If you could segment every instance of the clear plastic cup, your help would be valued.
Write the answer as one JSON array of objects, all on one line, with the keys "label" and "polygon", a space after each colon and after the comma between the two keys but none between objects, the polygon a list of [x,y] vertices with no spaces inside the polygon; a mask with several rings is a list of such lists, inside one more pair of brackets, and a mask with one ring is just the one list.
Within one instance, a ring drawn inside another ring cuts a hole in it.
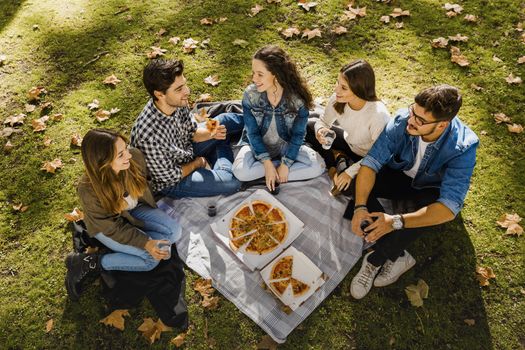
[{"label": "clear plastic cup", "polygon": [[160,242],[156,244],[158,245],[157,246],[160,250],[168,253],[168,256],[162,259],[165,260],[169,260],[171,257],[171,243]]},{"label": "clear plastic cup", "polygon": [[323,132],[323,136],[325,140],[325,142],[326,143],[322,144],[322,148],[326,150],[330,149],[336,137],[336,133],[332,130],[326,130]]}]

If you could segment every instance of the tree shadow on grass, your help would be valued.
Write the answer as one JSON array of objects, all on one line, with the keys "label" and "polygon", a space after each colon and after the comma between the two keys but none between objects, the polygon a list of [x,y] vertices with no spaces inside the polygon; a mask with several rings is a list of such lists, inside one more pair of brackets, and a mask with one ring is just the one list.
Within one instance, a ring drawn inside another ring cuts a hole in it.
[{"label": "tree shadow on grass", "polygon": [[9,24],[14,18],[22,6],[25,0],[3,0],[0,4],[0,34],[4,28],[8,26]]}]

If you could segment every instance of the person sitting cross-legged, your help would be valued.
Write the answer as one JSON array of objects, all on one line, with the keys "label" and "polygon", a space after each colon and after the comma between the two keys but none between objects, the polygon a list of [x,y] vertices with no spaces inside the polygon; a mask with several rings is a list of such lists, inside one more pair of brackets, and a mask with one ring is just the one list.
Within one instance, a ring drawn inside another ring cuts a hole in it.
[{"label": "person sitting cross-legged", "polygon": [[[394,283],[405,272],[415,265],[415,260],[406,250],[408,245],[423,234],[424,228],[445,223],[455,218],[461,209],[470,184],[471,177],[476,161],[476,151],[479,141],[475,133],[470,129],[456,116],[462,104],[462,98],[457,88],[447,85],[439,85],[422,90],[415,98],[415,103],[411,104],[408,109],[402,110],[388,124],[363,160],[355,182],[355,202],[351,201],[347,210],[352,218],[352,231],[369,242],[375,242],[373,250],[364,256],[361,268],[351,283],[351,295],[357,299],[363,298],[370,290],[372,286],[381,287]],[[416,211],[395,215],[386,214],[376,198],[398,199],[412,199],[417,207]]]}]

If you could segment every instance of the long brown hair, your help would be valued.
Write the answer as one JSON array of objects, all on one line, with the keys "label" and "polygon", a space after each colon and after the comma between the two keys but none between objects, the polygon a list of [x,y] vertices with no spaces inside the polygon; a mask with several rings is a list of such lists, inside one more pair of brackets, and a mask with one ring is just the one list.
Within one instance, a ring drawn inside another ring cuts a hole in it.
[{"label": "long brown hair", "polygon": [[[352,92],[358,97],[366,101],[377,101],[379,100],[376,94],[375,85],[375,74],[370,64],[366,60],[360,59],[352,62],[342,67],[340,70],[348,84]],[[334,102],[334,108],[339,114],[343,114],[346,103]]]},{"label": "long brown hair", "polygon": [[124,196],[126,190],[132,198],[138,198],[143,194],[147,187],[146,178],[141,172],[137,164],[133,158],[130,159],[130,166],[127,170],[123,170],[116,174],[111,165],[116,156],[116,143],[119,138],[127,143],[127,139],[122,135],[117,132],[107,129],[91,129],[84,137],[82,141],[81,152],[87,176],[96,195],[104,209],[111,213],[118,214],[122,212],[127,206]]},{"label": "long brown hair", "polygon": [[283,88],[283,97],[288,100],[294,94],[299,96],[303,101],[307,108],[313,108],[313,99],[305,81],[301,76],[295,64],[285,52],[284,50],[277,46],[270,45],[259,49],[252,58],[260,60],[264,63],[266,67],[276,78],[278,82]]}]

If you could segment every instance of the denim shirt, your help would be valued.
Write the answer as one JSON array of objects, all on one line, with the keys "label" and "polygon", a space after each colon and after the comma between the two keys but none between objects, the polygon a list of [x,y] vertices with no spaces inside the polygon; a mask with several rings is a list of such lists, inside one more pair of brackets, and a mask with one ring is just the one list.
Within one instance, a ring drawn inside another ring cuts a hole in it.
[{"label": "denim shirt", "polygon": [[[474,132],[456,117],[450,121],[448,127],[436,141],[428,146],[412,183],[413,187],[419,189],[427,187],[435,187],[440,188],[440,196],[437,201],[444,205],[457,215],[462,208],[476,161],[476,149],[480,141]],[[366,166],[372,169],[377,173],[384,165],[396,170],[410,170],[414,164],[420,137],[409,135],[406,131],[409,114],[407,108],[397,112],[396,117],[389,122],[362,162],[362,166]]]},{"label": "denim shirt", "polygon": [[298,96],[293,96],[288,99],[282,98],[278,105],[274,108],[270,103],[265,92],[258,92],[255,85],[252,84],[245,89],[242,102],[244,122],[243,142],[249,144],[253,153],[255,158],[260,161],[271,160],[270,156],[263,141],[263,137],[268,130],[273,115],[275,119],[278,133],[281,138],[288,143],[285,153],[280,160],[289,167],[293,164],[304,141],[309,114],[309,110]]}]

